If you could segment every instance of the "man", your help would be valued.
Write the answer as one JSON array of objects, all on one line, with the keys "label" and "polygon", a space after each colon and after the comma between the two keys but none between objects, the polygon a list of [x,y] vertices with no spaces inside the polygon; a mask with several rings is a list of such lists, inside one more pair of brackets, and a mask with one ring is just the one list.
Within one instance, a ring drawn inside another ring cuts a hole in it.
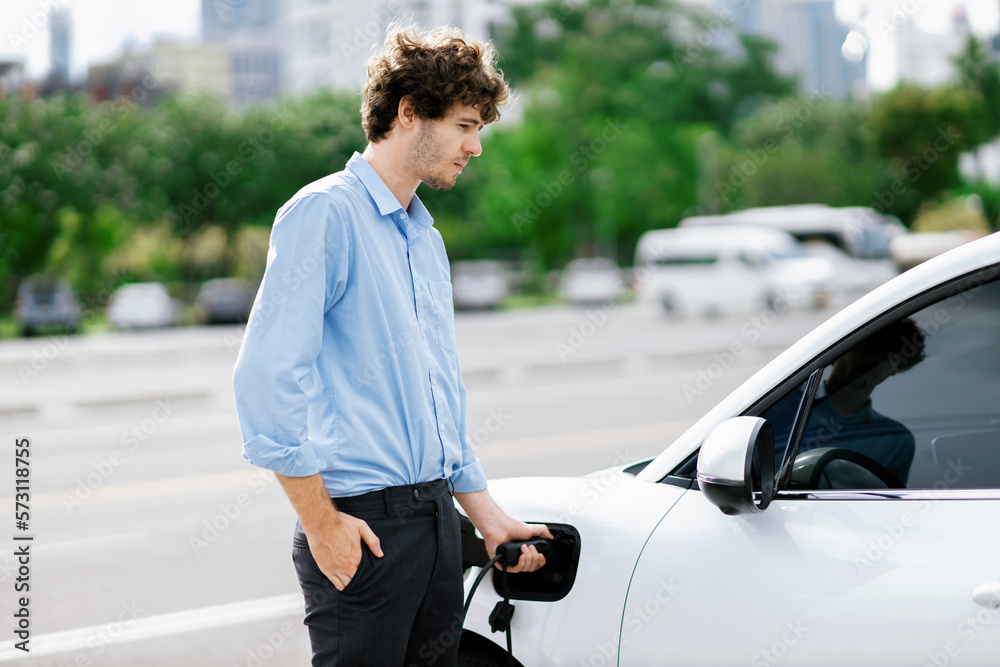
[{"label": "man", "polygon": [[[368,144],[363,155],[354,154],[344,170],[306,186],[278,211],[272,231],[267,266],[236,366],[234,381],[246,459],[274,471],[300,519],[293,541],[293,558],[305,598],[314,665],[451,665],[455,662],[461,625],[462,583],[459,527],[451,492],[484,537],[489,554],[502,542],[551,535],[544,526],[531,526],[507,516],[489,496],[484,475],[467,435],[465,393],[457,361],[449,266],[442,240],[415,192],[421,182],[439,191],[452,187],[468,161],[482,152],[478,134],[509,98],[509,89],[495,67],[495,51],[448,30],[422,36],[411,30],[389,34],[383,51],[370,60],[361,111]],[[538,570],[545,560],[534,548],[524,547],[513,572]]]},{"label": "man", "polygon": [[[814,398],[798,451],[797,462],[804,453],[821,448],[835,448],[852,450],[880,464],[892,477],[886,478],[895,485],[906,485],[915,452],[915,440],[912,432],[903,424],[875,410],[871,397],[877,386],[892,376],[910,369],[925,359],[925,335],[912,319],[906,318],[888,324],[844,353],[831,364],[828,376]],[[859,464],[834,462],[826,468],[819,482],[822,488],[850,489],[867,488],[878,481]],[[801,400],[801,391],[792,391],[763,414],[775,426],[775,442],[782,456]]]},{"label": "man", "polygon": [[[845,353],[833,363],[829,376],[815,399],[803,437],[800,453],[820,447],[840,447],[860,453],[880,464],[895,477],[894,482],[906,486],[915,452],[915,440],[912,432],[901,423],[875,410],[871,398],[876,387],[890,377],[913,367],[925,359],[925,335],[912,319],[906,318],[891,323],[867,338]],[[830,466],[825,481],[835,488],[859,488],[872,481],[869,475],[858,474],[858,468],[852,464]]]}]

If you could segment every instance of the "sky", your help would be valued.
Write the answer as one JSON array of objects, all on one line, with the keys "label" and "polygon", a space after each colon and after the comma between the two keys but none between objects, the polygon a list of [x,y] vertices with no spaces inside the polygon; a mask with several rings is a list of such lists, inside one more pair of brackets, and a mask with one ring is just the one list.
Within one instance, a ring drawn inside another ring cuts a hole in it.
[{"label": "sky", "polygon": [[[71,77],[84,78],[88,63],[108,61],[121,53],[126,40],[137,46],[151,43],[155,35],[196,39],[200,33],[200,0],[0,0],[0,57],[19,57],[24,59],[29,78],[36,79],[45,75],[49,68],[49,36],[48,15],[52,7],[67,7],[73,12]],[[932,32],[947,25],[956,6],[964,6],[975,31],[984,35],[997,32],[1000,27],[998,11],[999,0],[836,0],[836,13],[844,24],[867,26],[871,44],[867,55],[869,83],[878,90],[890,87],[895,81],[892,36],[878,29],[878,21],[911,20],[920,28]]]},{"label": "sky", "polygon": [[128,39],[139,45],[151,43],[153,36],[158,34],[196,39],[200,34],[200,0],[0,0],[0,57],[20,57],[24,59],[29,78],[40,78],[49,71],[49,7],[65,7],[70,9],[72,17],[71,49],[72,53],[71,76],[81,78],[85,76],[88,63],[109,61],[122,52],[122,44]]}]

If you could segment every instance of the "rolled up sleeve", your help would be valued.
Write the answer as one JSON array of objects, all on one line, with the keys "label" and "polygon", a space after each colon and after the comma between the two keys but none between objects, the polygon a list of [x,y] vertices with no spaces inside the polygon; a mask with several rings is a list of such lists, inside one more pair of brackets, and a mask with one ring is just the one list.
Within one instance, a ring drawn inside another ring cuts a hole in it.
[{"label": "rolled up sleeve", "polygon": [[452,474],[451,479],[453,486],[455,492],[464,493],[474,492],[483,490],[487,488],[487,482],[485,474],[478,459],[474,459],[472,462],[464,466]]},{"label": "rolled up sleeve", "polygon": [[349,242],[343,219],[334,201],[323,193],[308,193],[293,199],[278,212],[271,233],[266,270],[248,322],[234,372],[234,389],[238,416],[244,442],[243,456],[253,464],[287,476],[303,477],[320,473],[328,462],[318,455],[309,440],[307,378],[314,370],[322,343],[324,314],[342,295],[347,278],[349,262]]},{"label": "rolled up sleeve", "polygon": [[289,477],[306,477],[320,472],[323,467],[322,460],[317,454],[310,441],[306,441],[294,446],[290,446],[279,443],[264,435],[258,435],[243,444],[243,456],[251,463]]}]

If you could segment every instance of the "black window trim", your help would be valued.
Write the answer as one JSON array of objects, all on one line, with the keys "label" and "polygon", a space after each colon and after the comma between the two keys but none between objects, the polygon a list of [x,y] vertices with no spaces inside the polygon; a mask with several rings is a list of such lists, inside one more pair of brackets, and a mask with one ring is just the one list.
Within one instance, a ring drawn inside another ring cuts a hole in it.
[{"label": "black window trim", "polygon": [[[847,334],[823,352],[814,357],[742,412],[740,416],[758,416],[791,390],[810,379],[817,370],[822,370],[873,332],[894,321],[910,316],[927,307],[969,290],[976,279],[981,286],[1000,280],[1000,263],[995,263],[968,272],[907,299]],[[872,500],[896,499],[917,500],[978,499],[985,500],[1000,499],[1000,489],[964,490],[909,489],[887,491],[883,490],[817,490],[791,491],[778,488],[775,499],[788,500]],[[700,445],[691,455],[657,482],[699,490],[695,471]],[[689,484],[687,475],[693,475]]]},{"label": "black window trim", "polygon": [[809,415],[826,366],[818,366],[809,376],[806,381],[803,393],[793,421],[788,441],[784,448],[783,460],[779,468],[777,477],[775,481],[777,490],[786,487],[790,481],[793,465],[798,453],[802,438],[805,431]]}]

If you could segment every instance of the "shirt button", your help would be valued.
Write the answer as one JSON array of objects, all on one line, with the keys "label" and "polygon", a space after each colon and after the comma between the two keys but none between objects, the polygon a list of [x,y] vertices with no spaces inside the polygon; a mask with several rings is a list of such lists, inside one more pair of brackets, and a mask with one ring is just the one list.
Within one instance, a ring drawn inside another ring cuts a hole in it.
[{"label": "shirt button", "polygon": [[415,499],[419,499],[419,491],[416,489],[413,490],[413,495]]}]

